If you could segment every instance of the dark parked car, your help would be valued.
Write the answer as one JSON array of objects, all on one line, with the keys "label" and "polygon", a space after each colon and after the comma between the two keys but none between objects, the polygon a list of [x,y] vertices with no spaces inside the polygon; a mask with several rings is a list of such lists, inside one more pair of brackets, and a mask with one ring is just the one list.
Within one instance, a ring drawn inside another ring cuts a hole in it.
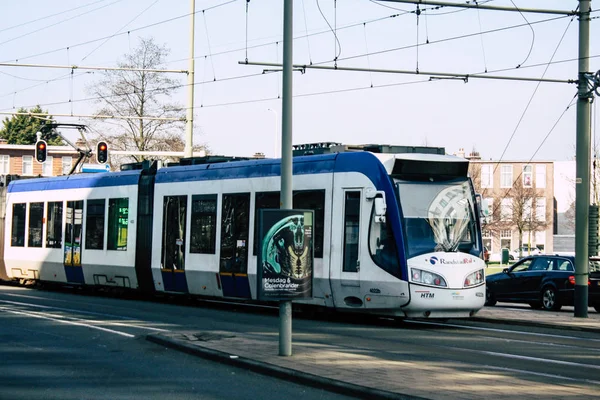
[{"label": "dark parked car", "polygon": [[[533,255],[522,259],[509,268],[505,269],[500,273],[492,274],[486,277],[486,305],[492,306],[499,302],[510,302],[527,303],[533,308],[542,308],[548,310],[558,310],[564,305],[574,305],[575,269],[575,258],[571,256],[547,255]],[[594,307],[596,311],[600,312],[600,259],[591,258],[589,263],[588,304]]]}]

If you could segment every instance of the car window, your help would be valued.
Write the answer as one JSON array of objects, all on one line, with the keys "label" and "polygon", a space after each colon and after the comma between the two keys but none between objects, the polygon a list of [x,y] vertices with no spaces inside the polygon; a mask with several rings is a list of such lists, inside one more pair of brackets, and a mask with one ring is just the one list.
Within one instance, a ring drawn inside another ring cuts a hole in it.
[{"label": "car window", "polygon": [[558,260],[558,266],[557,270],[562,271],[574,271],[574,267],[573,266],[569,260]]},{"label": "car window", "polygon": [[528,260],[525,260],[519,264],[514,266],[511,272],[523,272],[529,270],[530,264],[531,266],[532,260],[530,259],[526,259]]},{"label": "car window", "polygon": [[534,259],[531,264],[529,270],[532,271],[541,271],[546,269],[547,267],[547,260],[542,259],[538,258],[539,259]]}]

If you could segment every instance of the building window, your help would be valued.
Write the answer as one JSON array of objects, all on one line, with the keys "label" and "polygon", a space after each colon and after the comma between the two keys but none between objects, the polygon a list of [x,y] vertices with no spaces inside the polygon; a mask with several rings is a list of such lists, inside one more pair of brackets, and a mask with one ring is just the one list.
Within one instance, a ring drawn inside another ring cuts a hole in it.
[{"label": "building window", "polygon": [[523,187],[529,188],[533,187],[533,166],[531,165],[526,165],[524,166],[523,167]]},{"label": "building window", "polygon": [[22,156],[22,175],[33,175],[33,156]]},{"label": "building window", "polygon": [[486,218],[486,219],[488,223],[493,221],[493,203],[494,199],[492,198],[485,198],[485,202],[487,203],[488,210],[488,214]]},{"label": "building window", "polygon": [[500,234],[501,240],[501,248],[505,248],[510,250],[512,246],[511,247],[512,239],[512,231],[510,230],[501,230]]},{"label": "building window", "polygon": [[489,164],[483,164],[481,168],[481,188],[492,188],[493,186],[493,165]]},{"label": "building window", "polygon": [[535,183],[537,188],[546,188],[546,165],[542,164],[537,164],[536,167],[536,183]]},{"label": "building window", "polygon": [[42,175],[45,176],[52,176],[53,174],[53,157],[47,157],[46,161],[43,163],[42,164]]},{"label": "building window", "polygon": [[490,253],[492,252],[492,247],[493,239],[492,232],[489,230],[483,230],[482,234],[483,240],[483,245],[487,248]]},{"label": "building window", "polygon": [[538,221],[546,221],[546,198],[542,197],[538,198],[537,197],[536,206],[536,217]]},{"label": "building window", "polygon": [[62,157],[62,171],[63,175],[67,175],[70,173],[72,166],[72,157]]},{"label": "building window", "polygon": [[535,233],[535,246],[538,248],[542,251],[544,251],[545,247],[546,232],[544,231],[538,231],[536,232]]},{"label": "building window", "polygon": [[5,174],[10,174],[10,156],[6,155],[0,155],[0,174],[7,175]]},{"label": "building window", "polygon": [[513,169],[512,165],[502,165],[501,168],[501,188],[512,188],[513,184]]},{"label": "building window", "polygon": [[522,220],[525,221],[531,221],[533,216],[533,209],[532,211],[533,204],[533,200],[534,199],[530,198],[529,199],[525,199],[523,206],[522,215]]},{"label": "building window", "polygon": [[512,220],[512,199],[510,198],[505,198],[501,200],[500,220],[503,221],[508,221]]}]

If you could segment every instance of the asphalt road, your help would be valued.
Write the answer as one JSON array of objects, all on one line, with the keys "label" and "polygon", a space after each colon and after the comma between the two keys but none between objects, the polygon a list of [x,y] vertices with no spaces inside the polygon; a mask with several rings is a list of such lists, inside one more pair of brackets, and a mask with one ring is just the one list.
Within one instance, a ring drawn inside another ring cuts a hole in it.
[{"label": "asphalt road", "polygon": [[135,314],[148,314],[149,310],[135,311],[136,307],[163,309],[159,313],[167,313],[174,307],[142,302],[138,303],[60,293],[38,292],[0,286],[0,399],[13,400],[54,399],[58,400],[81,399],[252,399],[343,399],[347,397],[314,388],[303,386],[218,363],[208,361],[145,341],[145,334],[169,328],[171,324],[136,318]]},{"label": "asphalt road", "polygon": [[[278,326],[277,311],[237,306],[222,307],[215,303],[193,302],[194,306],[179,304],[89,296],[64,292],[50,292],[0,286],[0,376],[0,394],[8,387],[14,394],[24,390],[27,395],[8,398],[139,398],[136,394],[156,393],[156,398],[165,398],[163,393],[169,393],[169,398],[247,398],[258,393],[271,395],[276,398],[339,398],[332,394],[261,377],[239,370],[213,364],[169,351],[137,339],[139,335],[153,332],[187,330],[268,333],[277,341]],[[600,335],[596,333],[467,321],[409,321],[399,324],[390,320],[329,317],[318,319],[295,318],[293,323],[294,341],[349,344],[365,352],[382,354],[386,359],[413,363],[417,369],[422,364],[424,373],[432,364],[453,368],[459,381],[461,376],[483,371],[535,382],[542,387],[549,383],[578,387],[600,394]],[[109,392],[114,396],[86,396],[88,384],[99,395]],[[507,395],[519,389],[507,387]],[[43,397],[48,389],[53,396]]]}]

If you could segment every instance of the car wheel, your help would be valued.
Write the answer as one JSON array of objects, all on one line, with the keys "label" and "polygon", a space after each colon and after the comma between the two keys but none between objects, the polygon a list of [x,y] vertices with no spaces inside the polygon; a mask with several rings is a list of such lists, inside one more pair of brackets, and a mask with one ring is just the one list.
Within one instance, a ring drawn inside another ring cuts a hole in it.
[{"label": "car wheel", "polygon": [[542,308],[542,304],[538,302],[533,302],[529,303],[530,307],[534,309],[540,309]]},{"label": "car wheel", "polygon": [[514,256],[510,255],[509,256],[509,261],[514,261]]},{"label": "car wheel", "polygon": [[546,310],[558,311],[562,307],[558,301],[557,291],[551,286],[547,286],[542,290],[541,299],[541,304],[543,309]]},{"label": "car wheel", "polygon": [[494,306],[497,302],[494,295],[493,294],[489,287],[490,286],[486,286],[486,300],[485,305],[488,306]]}]

